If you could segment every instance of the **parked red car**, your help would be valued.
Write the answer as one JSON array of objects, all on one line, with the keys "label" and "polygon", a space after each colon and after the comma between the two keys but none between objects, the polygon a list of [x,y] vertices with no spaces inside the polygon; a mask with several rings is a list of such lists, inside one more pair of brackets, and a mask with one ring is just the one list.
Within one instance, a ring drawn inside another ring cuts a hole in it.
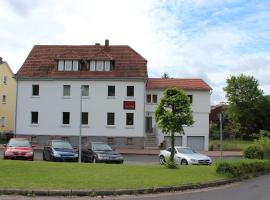
[{"label": "parked red car", "polygon": [[4,145],[4,159],[28,160],[33,161],[34,157],[34,152],[32,147],[30,143],[27,139],[21,138],[13,138],[11,139],[10,139],[7,145]]}]

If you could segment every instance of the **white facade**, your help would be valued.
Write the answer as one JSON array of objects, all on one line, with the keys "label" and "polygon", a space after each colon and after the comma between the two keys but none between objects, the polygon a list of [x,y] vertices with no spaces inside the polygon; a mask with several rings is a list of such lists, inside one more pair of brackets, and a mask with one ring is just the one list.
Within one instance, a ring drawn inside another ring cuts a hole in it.
[{"label": "white facade", "polygon": [[[144,137],[144,110],[145,82],[142,80],[109,81],[85,80],[56,80],[38,81],[18,80],[17,112],[16,135],[23,135],[76,136],[79,136],[80,118],[80,89],[81,85],[89,85],[89,97],[82,97],[82,112],[88,112],[88,125],[82,125],[82,136],[129,137]],[[107,112],[115,112],[115,125],[107,126]],[[123,108],[123,101],[135,101],[135,110],[127,110]],[[70,112],[70,125],[62,125],[62,112]],[[134,126],[126,126],[126,113],[134,113]],[[70,97],[63,97],[63,85],[71,85]],[[108,97],[108,85],[115,85],[115,97]],[[38,124],[32,124],[31,122],[31,112],[38,112]],[[39,96],[32,96],[32,85],[39,85]],[[134,86],[134,97],[127,97],[127,86]]]},{"label": "white facade", "polygon": [[[188,95],[192,95],[192,107],[194,124],[192,126],[188,127],[184,127],[184,129],[185,135],[182,135],[182,145],[184,146],[188,146],[187,137],[193,136],[204,137],[204,150],[208,150],[209,132],[209,124],[210,102],[210,91],[209,91],[187,90],[189,91],[185,91]],[[164,90],[158,89],[153,89],[149,90],[150,89],[146,90],[146,94],[157,95],[158,102],[156,103],[147,103],[147,99],[145,99],[146,104],[145,107],[145,116],[152,116],[153,118],[153,123],[154,131],[158,138],[158,143],[160,143],[164,141],[164,136],[157,126],[154,119],[153,113],[157,105],[162,97],[163,93]]]}]

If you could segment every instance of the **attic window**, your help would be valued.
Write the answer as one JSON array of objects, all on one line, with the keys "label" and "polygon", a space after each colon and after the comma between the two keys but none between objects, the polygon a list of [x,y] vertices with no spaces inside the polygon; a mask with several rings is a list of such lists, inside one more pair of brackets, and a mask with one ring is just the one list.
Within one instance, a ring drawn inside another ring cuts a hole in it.
[{"label": "attic window", "polygon": [[58,71],[78,71],[79,69],[79,61],[77,60],[59,60],[58,63]]},{"label": "attic window", "polygon": [[105,61],[101,60],[97,61],[95,60],[91,60],[90,62],[89,60],[90,70],[91,71],[108,71],[108,72],[112,70],[111,67],[111,61]]}]

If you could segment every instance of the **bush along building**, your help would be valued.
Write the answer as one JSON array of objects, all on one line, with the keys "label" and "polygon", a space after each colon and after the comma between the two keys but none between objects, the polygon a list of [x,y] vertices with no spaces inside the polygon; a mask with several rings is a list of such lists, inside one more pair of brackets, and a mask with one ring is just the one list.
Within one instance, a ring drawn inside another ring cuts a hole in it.
[{"label": "bush along building", "polygon": [[156,126],[152,114],[161,97],[164,90],[169,87],[176,87],[184,90],[189,94],[192,101],[195,122],[193,126],[185,128],[186,136],[179,136],[177,140],[178,144],[191,146],[198,150],[207,150],[209,134],[210,88],[202,79],[162,79],[148,78],[147,71],[147,60],[128,46],[110,45],[107,39],[104,46],[99,44],[78,46],[54,45],[38,45],[34,46],[24,63],[16,75],[18,87],[16,117],[16,135],[30,138],[34,142],[44,145],[48,139],[58,137],[67,139],[77,147],[80,130],[82,135],[82,142],[97,141],[102,141],[119,148],[156,148],[167,143],[166,139]]}]

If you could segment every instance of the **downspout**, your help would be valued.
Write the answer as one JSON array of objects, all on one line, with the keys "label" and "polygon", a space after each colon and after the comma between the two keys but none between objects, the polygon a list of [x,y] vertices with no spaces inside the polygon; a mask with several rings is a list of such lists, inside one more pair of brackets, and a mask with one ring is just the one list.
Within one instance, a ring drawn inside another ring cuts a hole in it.
[{"label": "downspout", "polygon": [[16,82],[16,97],[14,98],[16,98],[15,102],[16,100],[15,107],[15,118],[14,121],[15,119],[15,124],[14,137],[16,137],[17,129],[17,108],[18,104],[17,106],[18,102],[17,104],[18,100],[18,79],[14,77],[14,78]]}]

